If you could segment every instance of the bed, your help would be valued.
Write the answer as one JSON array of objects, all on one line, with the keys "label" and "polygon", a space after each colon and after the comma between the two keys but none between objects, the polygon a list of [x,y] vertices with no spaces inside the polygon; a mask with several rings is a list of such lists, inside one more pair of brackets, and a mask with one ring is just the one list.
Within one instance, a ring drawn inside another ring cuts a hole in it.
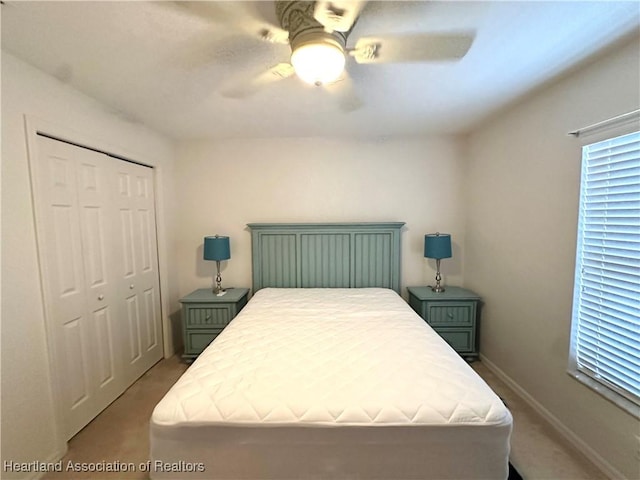
[{"label": "bed", "polygon": [[252,224],[254,296],[243,310],[190,367],[155,408],[151,422],[151,478],[254,479],[418,479],[507,478],[511,414],[489,387],[399,296],[400,241],[401,223],[386,224]]}]

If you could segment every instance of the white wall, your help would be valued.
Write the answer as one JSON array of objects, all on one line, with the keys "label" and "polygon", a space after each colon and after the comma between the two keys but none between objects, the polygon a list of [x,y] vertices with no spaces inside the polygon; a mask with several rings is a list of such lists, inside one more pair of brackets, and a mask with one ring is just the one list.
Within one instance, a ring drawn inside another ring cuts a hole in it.
[{"label": "white wall", "polygon": [[251,239],[245,224],[255,222],[405,221],[407,226],[402,235],[403,262],[401,286],[425,284],[434,280],[434,265],[423,257],[423,234],[436,231],[451,233],[454,245],[453,258],[442,262],[444,282],[461,283],[464,224],[462,200],[462,162],[456,138],[440,137],[427,139],[405,138],[369,140],[365,139],[262,139],[216,142],[187,142],[177,149],[176,188],[180,211],[177,256],[182,259],[179,274],[181,294],[188,294],[192,289],[211,286],[216,263],[201,261],[203,237],[217,233],[231,236],[232,259],[223,263],[223,285],[251,287]]},{"label": "white wall", "polygon": [[467,165],[466,246],[464,269],[466,284],[484,297],[481,337],[481,353],[528,395],[532,397],[538,408],[557,421],[570,437],[615,478],[637,478],[639,471],[636,456],[640,422],[566,374],[569,344],[574,272],[581,153],[579,141],[566,134],[570,131],[640,108],[640,41],[635,39],[535,95],[475,131],[466,144]]},{"label": "white wall", "polygon": [[[56,434],[52,420],[54,410],[49,372],[41,290],[40,286],[26,140],[24,114],[34,116],[66,131],[75,131],[84,139],[93,139],[112,152],[122,154],[158,167],[160,182],[158,187],[160,255],[163,268],[165,304],[178,309],[176,286],[165,279],[174,277],[172,264],[167,261],[167,250],[173,250],[171,217],[173,146],[168,140],[139,125],[132,124],[118,117],[96,102],[2,51],[2,322],[1,326],[2,462],[52,461],[58,458],[65,447]],[[35,474],[3,473],[2,478],[29,478]]]}]

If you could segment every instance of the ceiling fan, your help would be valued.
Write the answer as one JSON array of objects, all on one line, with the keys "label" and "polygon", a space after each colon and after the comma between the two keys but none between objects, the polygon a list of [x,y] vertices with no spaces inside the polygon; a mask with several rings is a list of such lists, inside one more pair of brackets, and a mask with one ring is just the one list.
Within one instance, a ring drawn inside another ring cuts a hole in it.
[{"label": "ceiling fan", "polygon": [[[345,98],[354,97],[349,76],[345,73],[348,58],[352,57],[358,64],[421,62],[455,60],[462,58],[470,48],[474,38],[473,33],[435,34],[426,33],[380,36],[370,36],[359,38],[353,47],[347,47],[347,41],[366,4],[363,0],[320,0],[315,1],[275,1],[275,11],[280,27],[263,20],[242,22],[236,18],[235,25],[267,42],[290,44],[291,52],[290,62],[278,63],[259,75],[224,90],[223,95],[230,97],[246,97],[263,86],[291,76],[295,74],[306,83],[335,89],[334,85],[339,85]],[[193,10],[200,8],[204,2],[175,2]],[[359,102],[347,101],[351,106]]]}]

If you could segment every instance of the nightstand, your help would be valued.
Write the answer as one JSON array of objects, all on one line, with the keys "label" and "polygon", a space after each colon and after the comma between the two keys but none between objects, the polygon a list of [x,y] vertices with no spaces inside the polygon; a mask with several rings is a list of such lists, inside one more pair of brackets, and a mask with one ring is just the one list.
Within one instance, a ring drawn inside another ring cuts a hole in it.
[{"label": "nightstand", "polygon": [[224,295],[220,296],[215,295],[210,288],[196,290],[181,299],[184,346],[183,358],[189,361],[194,360],[232,320],[246,304],[249,290],[245,288],[229,288]]},{"label": "nightstand", "polygon": [[410,306],[457,352],[466,359],[473,359],[477,358],[479,350],[477,330],[480,297],[473,292],[459,287],[447,286],[445,292],[437,293],[433,292],[430,287],[408,287],[409,299]]}]

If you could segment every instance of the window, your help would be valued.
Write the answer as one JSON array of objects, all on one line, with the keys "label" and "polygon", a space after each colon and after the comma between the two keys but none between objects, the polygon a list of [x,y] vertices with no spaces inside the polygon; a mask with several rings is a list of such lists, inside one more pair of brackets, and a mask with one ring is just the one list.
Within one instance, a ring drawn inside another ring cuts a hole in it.
[{"label": "window", "polygon": [[640,416],[640,131],[583,146],[575,280],[569,373],[634,415]]}]

